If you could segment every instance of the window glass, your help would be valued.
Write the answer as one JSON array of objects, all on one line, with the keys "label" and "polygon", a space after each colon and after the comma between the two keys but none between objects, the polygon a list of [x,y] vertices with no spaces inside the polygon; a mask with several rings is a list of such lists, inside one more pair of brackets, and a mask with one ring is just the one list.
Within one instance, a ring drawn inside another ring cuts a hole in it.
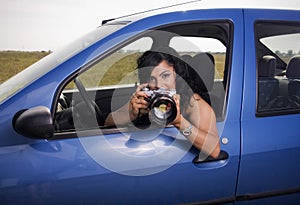
[{"label": "window glass", "polygon": [[298,33],[296,34],[289,34],[266,37],[259,40],[274,53],[278,56],[286,63],[288,63],[291,57],[295,55],[299,55],[300,53],[300,34]]},{"label": "window glass", "polygon": [[257,41],[256,45],[257,61],[257,90],[258,94],[257,107],[257,116],[263,116],[285,114],[296,112],[299,112],[300,104],[300,74],[299,70],[300,64],[300,24],[293,22],[258,22],[256,25],[256,35]]},{"label": "window glass", "polygon": [[107,86],[114,86],[119,85],[134,84],[138,82],[138,78],[136,70],[138,57],[145,51],[150,49],[152,44],[152,39],[148,37],[144,37],[137,40],[124,47],[113,53],[108,57],[104,59],[97,63],[85,72],[79,76],[81,81],[82,81],[86,88],[92,87]]}]

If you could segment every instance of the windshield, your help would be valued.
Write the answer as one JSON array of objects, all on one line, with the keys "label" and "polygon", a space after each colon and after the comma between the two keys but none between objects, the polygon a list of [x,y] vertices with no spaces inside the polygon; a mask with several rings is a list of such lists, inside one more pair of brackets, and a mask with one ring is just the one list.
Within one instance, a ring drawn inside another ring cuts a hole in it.
[{"label": "windshield", "polygon": [[52,69],[81,51],[89,46],[94,43],[105,37],[124,26],[124,24],[120,25],[114,24],[112,25],[106,25],[99,27],[91,32],[75,41],[68,46],[63,49],[53,53],[47,56],[41,60],[35,63],[16,75],[6,81],[0,85],[0,105],[7,99],[14,94],[22,89],[30,83],[47,73]]}]

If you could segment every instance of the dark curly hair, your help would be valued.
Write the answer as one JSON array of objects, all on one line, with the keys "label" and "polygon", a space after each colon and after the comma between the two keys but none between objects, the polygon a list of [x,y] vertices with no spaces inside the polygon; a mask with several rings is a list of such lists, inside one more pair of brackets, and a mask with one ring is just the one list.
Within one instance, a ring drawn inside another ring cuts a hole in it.
[{"label": "dark curly hair", "polygon": [[199,94],[210,106],[211,104],[210,98],[208,92],[208,91],[203,81],[199,75],[188,63],[183,60],[175,50],[169,47],[163,47],[153,50],[147,51],[137,60],[138,68],[138,72],[139,78],[141,83],[147,83],[154,67],[160,64],[164,59],[171,67],[172,65],[177,75],[176,80],[176,91],[181,97],[181,104],[186,107],[192,95],[195,93]]}]

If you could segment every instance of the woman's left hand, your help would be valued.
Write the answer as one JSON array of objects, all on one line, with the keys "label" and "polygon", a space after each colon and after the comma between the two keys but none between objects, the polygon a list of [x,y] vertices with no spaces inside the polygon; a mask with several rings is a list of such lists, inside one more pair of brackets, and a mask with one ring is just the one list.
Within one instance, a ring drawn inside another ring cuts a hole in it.
[{"label": "woman's left hand", "polygon": [[173,125],[178,128],[180,127],[182,117],[180,107],[180,96],[179,94],[175,94],[173,97],[174,101],[175,101],[177,110],[177,114],[175,119],[169,124]]}]

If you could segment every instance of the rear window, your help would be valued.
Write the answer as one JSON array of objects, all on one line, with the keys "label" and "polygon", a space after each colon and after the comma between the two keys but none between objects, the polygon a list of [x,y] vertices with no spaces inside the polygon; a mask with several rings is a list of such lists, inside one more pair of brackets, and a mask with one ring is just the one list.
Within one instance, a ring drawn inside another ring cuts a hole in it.
[{"label": "rear window", "polygon": [[277,115],[293,113],[300,113],[300,33],[300,22],[273,22],[257,22],[255,26],[256,36],[257,69],[257,115],[262,116]]}]

